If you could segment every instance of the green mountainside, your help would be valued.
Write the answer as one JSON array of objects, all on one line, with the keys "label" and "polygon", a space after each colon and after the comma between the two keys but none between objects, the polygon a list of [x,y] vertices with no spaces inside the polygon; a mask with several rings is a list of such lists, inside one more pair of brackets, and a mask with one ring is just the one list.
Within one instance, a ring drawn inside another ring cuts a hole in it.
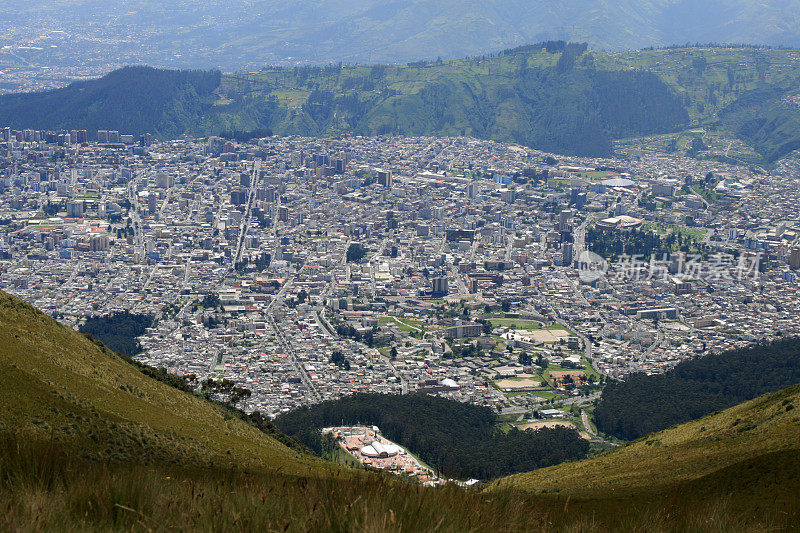
[{"label": "green mountainside", "polygon": [[[272,68],[254,72],[221,75],[217,72],[163,71],[142,67],[128,67],[96,80],[75,83],[65,88],[42,93],[0,96],[0,123],[17,128],[60,129],[86,128],[93,138],[97,129],[113,129],[136,134],[150,131],[163,138],[254,131],[314,136],[348,133],[368,135],[466,135],[526,145],[550,152],[589,156],[611,156],[614,141],[673,132],[698,131],[745,141],[756,151],[748,164],[770,164],[800,146],[800,51],[747,48],[689,48],[617,53],[587,51],[585,46],[557,41],[521,47],[488,57],[396,65],[306,67],[291,69]],[[675,143],[667,151],[686,151],[685,143]]]},{"label": "green mountainside", "polygon": [[216,98],[212,93],[219,85],[221,77],[219,71],[173,71],[156,69],[149,67],[124,67],[96,80],[74,82],[66,88],[38,93],[26,93],[5,95],[0,98],[0,114],[3,124],[19,129],[88,129],[95,139],[97,129],[115,129],[124,133],[137,134],[148,132],[162,138],[175,138],[202,127],[203,118],[211,109]]},{"label": "green mountainside", "polygon": [[107,461],[158,461],[173,464],[204,465],[234,465],[252,468],[281,468],[286,472],[330,471],[326,463],[288,448],[208,402],[147,377],[136,368],[101,345],[97,345],[81,334],[63,326],[22,301],[0,292],[0,431],[11,431],[29,441],[47,441],[53,439],[88,458]]},{"label": "green mountainside", "polygon": [[789,530],[800,518],[798,475],[798,414],[800,388],[795,387],[652,436],[601,457],[512,477],[482,490],[466,490],[450,485],[431,489],[396,477],[340,467],[287,447],[203,399],[150,378],[96,341],[65,327],[16,298],[0,292],[0,486],[1,528],[12,531],[234,531],[548,531]]},{"label": "green mountainside", "polygon": [[788,338],[769,343],[756,344],[746,347],[684,361],[666,373],[654,375],[636,374],[621,382],[611,382],[605,388],[593,414],[598,430],[624,440],[634,440],[652,432],[662,430],[679,423],[695,420],[710,413],[724,409],[800,382],[800,338]]},{"label": "green mountainside", "polygon": [[559,465],[502,479],[495,483],[495,488],[511,488],[583,498],[640,497],[644,494],[684,494],[688,498],[703,494],[730,494],[732,498],[750,499],[753,506],[776,501],[799,512],[800,501],[800,384],[787,389],[766,395],[723,411],[649,435],[620,448],[587,460]]}]

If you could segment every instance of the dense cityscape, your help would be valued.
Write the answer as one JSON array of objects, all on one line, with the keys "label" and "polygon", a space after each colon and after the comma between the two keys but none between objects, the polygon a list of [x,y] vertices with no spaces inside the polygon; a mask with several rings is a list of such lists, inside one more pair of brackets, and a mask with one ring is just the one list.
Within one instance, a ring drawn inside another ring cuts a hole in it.
[{"label": "dense cityscape", "polygon": [[800,2],[736,0],[513,0],[470,2],[459,0],[205,0],[5,0],[0,3],[0,502],[2,531],[482,532],[619,531],[798,531],[800,515]]},{"label": "dense cityscape", "polygon": [[404,393],[422,391],[493,408],[518,418],[571,418],[588,439],[594,429],[571,405],[593,399],[606,377],[623,378],[633,372],[661,373],[686,359],[798,332],[798,223],[794,204],[800,185],[797,161],[787,158],[769,172],[645,151],[629,160],[565,158],[517,146],[466,138],[353,137],[319,138],[271,137],[240,144],[217,137],[160,142],[102,130],[91,144],[86,132],[12,131],[6,127],[0,147],[0,288],[27,300],[69,326],[78,328],[87,318],[125,311],[155,318],[141,339],[140,361],[195,380],[229,380],[249,391],[240,407],[272,415],[357,392]]}]

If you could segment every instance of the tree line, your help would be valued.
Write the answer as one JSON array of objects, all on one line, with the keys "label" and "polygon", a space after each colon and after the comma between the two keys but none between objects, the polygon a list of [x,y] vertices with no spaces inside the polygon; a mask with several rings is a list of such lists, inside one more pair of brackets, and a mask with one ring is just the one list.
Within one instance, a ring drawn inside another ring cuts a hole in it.
[{"label": "tree line", "polygon": [[324,427],[361,424],[378,426],[385,437],[405,447],[443,475],[462,479],[469,478],[490,479],[585,457],[590,445],[573,430],[564,427],[522,431],[514,428],[506,433],[499,429],[498,416],[492,409],[423,394],[399,395],[373,394],[358,394],[352,396],[299,409],[279,416],[274,421],[276,426],[288,435],[295,437],[317,453],[324,454],[325,446],[320,430]]},{"label": "tree line", "polygon": [[103,316],[90,317],[78,329],[80,333],[88,334],[101,341],[113,351],[132,357],[140,353],[142,349],[137,338],[145,333],[146,329],[152,326],[154,319],[152,314],[136,314],[125,311]]},{"label": "tree line", "polygon": [[673,425],[697,419],[716,411],[725,409],[757,397],[800,383],[800,338],[788,338],[769,343],[759,343],[749,347],[706,356],[680,363],[673,369],[661,375],[634,374],[625,381],[608,383],[594,412],[595,422],[600,431],[625,440],[634,440],[647,434],[665,429]]}]

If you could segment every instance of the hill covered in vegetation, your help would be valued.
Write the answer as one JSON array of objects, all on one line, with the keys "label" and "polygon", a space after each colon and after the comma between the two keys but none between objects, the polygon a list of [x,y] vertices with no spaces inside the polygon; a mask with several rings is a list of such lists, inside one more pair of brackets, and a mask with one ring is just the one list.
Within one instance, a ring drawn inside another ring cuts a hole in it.
[{"label": "hill covered in vegetation", "polygon": [[[288,472],[328,471],[325,463],[277,441],[255,427],[240,420],[231,412],[189,393],[150,378],[129,361],[77,332],[67,328],[20,300],[0,292],[0,433],[11,431],[28,442],[56,440],[64,447],[82,456],[100,461],[140,461],[146,463],[162,462],[181,465],[236,465],[244,468],[281,467]],[[150,375],[159,376],[155,369],[148,369]]]},{"label": "hill covered in vegetation", "polygon": [[70,130],[85,129],[91,132],[91,138],[96,139],[97,130],[113,130],[136,135],[148,132],[162,138],[175,138],[187,132],[196,130],[212,107],[216,98],[212,93],[219,86],[221,75],[219,71],[175,71],[136,66],[116,70],[99,79],[75,82],[67,87],[39,93],[25,93],[0,96],[0,123],[16,129]]},{"label": "hill covered in vegetation", "polygon": [[96,129],[116,129],[134,134],[149,130],[166,139],[186,133],[200,135],[230,131],[270,130],[280,134],[316,135],[346,133],[374,135],[467,135],[520,143],[550,151],[588,155],[610,155],[614,138],[667,132],[688,125],[688,116],[680,101],[658,77],[646,72],[592,72],[571,67],[583,54],[586,46],[549,43],[548,64],[531,68],[524,53],[515,59],[511,70],[505,61],[492,60],[498,66],[486,68],[478,60],[402,67],[331,67],[267,71],[253,75],[243,74],[226,76],[221,86],[219,73],[126,68],[94,81],[75,83],[66,88],[44,93],[0,97],[0,123],[41,129],[86,128],[94,136]]},{"label": "hill covered in vegetation", "polygon": [[586,457],[590,445],[574,430],[561,427],[524,431],[513,428],[507,434],[499,429],[497,414],[490,409],[423,394],[405,395],[358,394],[337,400],[299,409],[280,416],[274,421],[277,427],[320,453],[325,445],[319,431],[329,426],[364,424],[378,426],[384,436],[406,447],[430,466],[447,476],[465,479],[469,478],[488,479]]},{"label": "hill covered in vegetation", "polygon": [[[151,369],[142,369],[90,339],[59,324],[22,301],[0,292],[0,504],[4,511],[0,523],[5,530],[156,531],[192,530],[215,531],[551,531],[555,529],[588,531],[629,530],[699,530],[786,529],[797,523],[799,506],[786,506],[787,496],[798,495],[796,446],[798,393],[797,388],[730,410],[719,423],[707,421],[686,426],[695,463],[685,463],[680,447],[663,436],[661,445],[640,443],[648,449],[665,451],[637,472],[639,479],[669,471],[691,478],[689,466],[703,465],[699,473],[712,472],[714,483],[702,482],[664,496],[635,485],[623,498],[600,489],[575,497],[569,490],[532,493],[530,484],[507,485],[496,490],[465,490],[453,485],[429,488],[394,477],[339,467],[287,446],[235,416],[233,412],[182,389],[178,380],[169,387],[165,376]],[[572,483],[587,462],[565,464],[559,480]],[[612,472],[636,467],[635,456],[602,468],[603,480]]]},{"label": "hill covered in vegetation", "polygon": [[635,374],[625,381],[608,383],[594,412],[595,422],[599,430],[625,440],[633,440],[653,432],[665,429],[675,424],[686,422],[783,388],[800,383],[800,338],[791,338],[707,356],[683,362],[668,372],[658,375]]},{"label": "hill covered in vegetation", "polygon": [[[800,51],[753,48],[697,47],[613,53],[588,50],[586,45],[553,41],[511,49],[494,55],[449,61],[423,61],[402,65],[386,65],[268,68],[254,72],[221,75],[217,72],[163,71],[141,67],[122,68],[98,80],[79,82],[53,92],[0,96],[0,123],[19,128],[60,129],[86,128],[93,138],[97,129],[113,129],[133,133],[149,131],[165,139],[187,134],[198,136],[226,133],[243,140],[258,134],[328,135],[332,134],[470,136],[520,144],[551,152],[589,156],[611,156],[614,141],[673,132],[692,132],[688,137],[711,133],[744,140],[757,152],[747,163],[772,163],[800,146],[800,90]],[[691,147],[683,141],[665,149],[692,154]]]},{"label": "hill covered in vegetation", "polygon": [[[759,398],[697,420],[649,435],[622,447],[587,460],[565,464],[502,479],[492,487],[507,490],[513,488],[551,495],[571,496],[573,502],[608,499],[622,505],[637,506],[644,499],[666,503],[682,500],[694,500],[697,510],[709,508],[718,497],[727,497],[733,507],[751,507],[770,506],[774,512],[797,516],[800,511],[798,496],[800,492],[800,412],[800,384]],[[752,512],[730,515],[740,523],[736,530],[752,529]]]}]

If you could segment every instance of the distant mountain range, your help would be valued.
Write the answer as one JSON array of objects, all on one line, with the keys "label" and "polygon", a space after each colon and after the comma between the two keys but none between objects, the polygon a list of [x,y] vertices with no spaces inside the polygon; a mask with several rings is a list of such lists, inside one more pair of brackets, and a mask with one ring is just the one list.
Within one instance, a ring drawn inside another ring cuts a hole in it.
[{"label": "distant mountain range", "polygon": [[[672,133],[684,133],[657,141],[662,151],[710,158],[747,165],[767,165],[800,148],[800,50],[769,50],[754,48],[698,47],[610,53],[587,50],[585,45],[553,41],[520,47],[491,56],[460,60],[416,62],[401,66],[392,65],[273,68],[248,73],[222,74],[218,71],[176,71],[130,66],[95,80],[76,82],[68,87],[46,92],[0,96],[0,124],[19,129],[87,129],[93,139],[98,129],[112,129],[135,134],[149,131],[162,139],[251,131],[314,136],[336,134],[466,136],[516,143],[554,153],[587,156],[612,156],[616,140]],[[695,153],[694,147],[717,140],[726,147],[737,137],[751,147]],[[703,143],[693,141],[698,135],[706,137]]]},{"label": "distant mountain range", "polygon": [[132,0],[105,2],[95,0],[6,0],[0,8],[0,29],[9,36],[6,43],[0,37],[0,44],[19,44],[21,37],[29,37],[26,48],[15,54],[35,64],[70,64],[85,66],[109,57],[116,64],[145,63],[161,67],[218,68],[227,71],[307,63],[390,63],[485,54],[531,42],[556,39],[587,43],[594,49],[619,50],[708,42],[800,46],[800,3],[792,0],[327,0],[252,0],[248,1]]}]

